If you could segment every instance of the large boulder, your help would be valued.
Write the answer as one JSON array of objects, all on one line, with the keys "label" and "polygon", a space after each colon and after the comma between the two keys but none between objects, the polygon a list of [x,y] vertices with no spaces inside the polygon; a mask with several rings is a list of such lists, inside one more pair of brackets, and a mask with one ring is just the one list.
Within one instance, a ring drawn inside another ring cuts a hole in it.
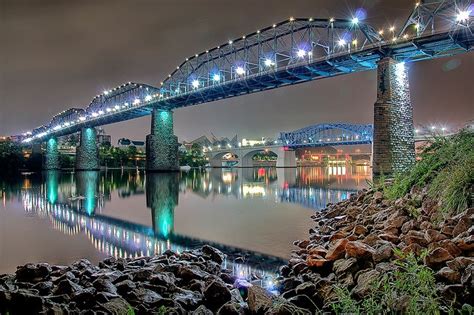
[{"label": "large boulder", "polygon": [[370,246],[359,241],[351,241],[346,244],[346,253],[347,257],[353,257],[359,259],[372,259],[372,257],[375,252],[375,250]]},{"label": "large boulder", "polygon": [[252,314],[264,314],[271,308],[273,303],[272,300],[272,295],[268,291],[261,287],[254,285],[248,289],[248,297],[247,301],[249,309]]},{"label": "large boulder", "polygon": [[226,284],[218,280],[214,280],[205,288],[204,293],[205,303],[207,307],[208,307],[212,310],[216,311],[223,305],[231,300],[232,295],[229,289]]},{"label": "large boulder", "polygon": [[432,268],[437,268],[444,264],[446,262],[453,259],[453,256],[445,249],[440,247],[430,251],[426,257],[424,259],[424,263],[428,266]]}]

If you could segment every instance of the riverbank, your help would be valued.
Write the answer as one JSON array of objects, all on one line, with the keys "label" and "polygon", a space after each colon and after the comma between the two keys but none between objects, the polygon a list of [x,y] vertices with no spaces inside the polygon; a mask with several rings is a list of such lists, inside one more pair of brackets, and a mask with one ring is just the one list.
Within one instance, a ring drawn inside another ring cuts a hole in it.
[{"label": "riverbank", "polygon": [[474,287],[474,211],[472,199],[474,172],[474,138],[472,133],[465,133],[448,140],[441,140],[426,149],[421,161],[409,172],[390,181],[383,181],[351,196],[348,200],[332,205],[313,215],[314,225],[306,239],[295,242],[296,247],[286,265],[281,268],[275,287],[279,294],[275,296],[250,281],[240,279],[223,267],[224,254],[209,246],[187,252],[175,253],[168,251],[158,256],[133,259],[106,259],[96,267],[84,259],[69,266],[51,266],[47,264],[30,264],[19,267],[15,275],[0,275],[0,312],[20,313],[54,310],[58,313],[80,313],[87,310],[99,312],[122,314],[172,313],[180,314],[310,314],[322,312],[363,314],[396,313],[471,313]]}]

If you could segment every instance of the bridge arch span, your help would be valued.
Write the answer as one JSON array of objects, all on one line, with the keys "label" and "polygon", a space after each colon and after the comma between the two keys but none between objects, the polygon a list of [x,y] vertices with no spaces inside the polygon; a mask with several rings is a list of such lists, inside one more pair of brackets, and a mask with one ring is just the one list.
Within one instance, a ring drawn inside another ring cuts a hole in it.
[{"label": "bridge arch span", "polygon": [[257,154],[260,153],[271,153],[275,154],[278,159],[279,153],[279,149],[277,148],[267,149],[269,148],[254,148],[256,149],[251,149],[246,151],[242,156],[240,160],[241,167],[253,167],[254,165],[253,157]]},{"label": "bridge arch span", "polygon": [[[209,162],[211,167],[216,168],[221,168],[222,166],[223,157],[228,154],[231,154],[237,157],[238,159],[240,154],[237,154],[237,152],[233,150],[224,150],[226,151],[222,151],[214,153],[209,157]],[[239,159],[239,163],[236,164],[240,164],[240,160]]]}]

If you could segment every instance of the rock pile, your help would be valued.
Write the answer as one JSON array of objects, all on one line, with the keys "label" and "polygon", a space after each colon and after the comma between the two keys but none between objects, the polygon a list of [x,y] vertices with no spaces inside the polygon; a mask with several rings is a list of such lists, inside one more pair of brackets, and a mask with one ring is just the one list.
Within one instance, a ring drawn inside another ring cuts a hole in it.
[{"label": "rock pile", "polygon": [[288,264],[281,269],[280,289],[283,297],[310,300],[320,309],[331,310],[330,305],[337,300],[336,287],[347,288],[353,297],[361,299],[368,294],[375,280],[379,279],[382,274],[396,269],[394,248],[406,254],[412,252],[418,255],[425,254],[424,264],[435,272],[438,291],[441,296],[448,301],[455,301],[457,306],[472,302],[474,298],[474,208],[468,209],[458,215],[438,222],[439,214],[436,210],[437,206],[421,191],[413,191],[397,201],[386,200],[380,191],[364,190],[352,195],[348,200],[333,205],[329,205],[327,209],[312,216],[317,225],[310,232],[309,239],[295,242],[298,249],[294,250]]},{"label": "rock pile", "polygon": [[18,267],[15,275],[0,275],[0,313],[21,314],[43,313],[47,314],[109,314],[147,314],[160,312],[168,314],[210,314],[214,313],[229,314],[238,314],[248,308],[238,289],[233,287],[235,280],[230,271],[221,269],[221,265],[225,257],[220,251],[209,246],[205,246],[199,249],[179,254],[168,251],[159,256],[134,259],[123,259],[107,258],[96,266],[84,259],[67,266],[55,266],[44,263],[26,265]]}]

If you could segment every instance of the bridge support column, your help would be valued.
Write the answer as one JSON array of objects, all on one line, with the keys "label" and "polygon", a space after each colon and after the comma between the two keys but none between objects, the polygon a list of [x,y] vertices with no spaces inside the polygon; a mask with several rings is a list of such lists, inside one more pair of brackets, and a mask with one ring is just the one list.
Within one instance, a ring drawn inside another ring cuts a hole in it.
[{"label": "bridge support column", "polygon": [[60,168],[59,156],[58,147],[58,142],[57,138],[53,137],[48,140],[46,144],[46,149],[43,167],[44,170],[59,170]]},{"label": "bridge support column", "polygon": [[276,165],[277,169],[279,167],[284,168],[295,167],[297,166],[296,161],[296,154],[294,150],[284,149],[286,148],[281,148],[279,152],[278,151],[278,156]]},{"label": "bridge support column", "polygon": [[376,176],[383,174],[388,176],[405,171],[415,163],[414,127],[413,120],[413,110],[410,99],[408,73],[404,63],[398,62],[390,58],[384,58],[378,62],[377,79],[377,100],[374,106],[374,120],[373,151],[373,174]]},{"label": "bridge support column", "polygon": [[178,158],[178,141],[173,131],[173,112],[168,110],[154,109],[151,120],[151,134],[146,137],[146,167],[147,171],[163,172],[170,171],[179,171]]},{"label": "bridge support column", "polygon": [[98,170],[100,169],[99,158],[99,151],[97,145],[97,133],[95,128],[83,128],[80,133],[80,145],[76,149],[76,160],[75,169],[79,171],[87,171]]}]

